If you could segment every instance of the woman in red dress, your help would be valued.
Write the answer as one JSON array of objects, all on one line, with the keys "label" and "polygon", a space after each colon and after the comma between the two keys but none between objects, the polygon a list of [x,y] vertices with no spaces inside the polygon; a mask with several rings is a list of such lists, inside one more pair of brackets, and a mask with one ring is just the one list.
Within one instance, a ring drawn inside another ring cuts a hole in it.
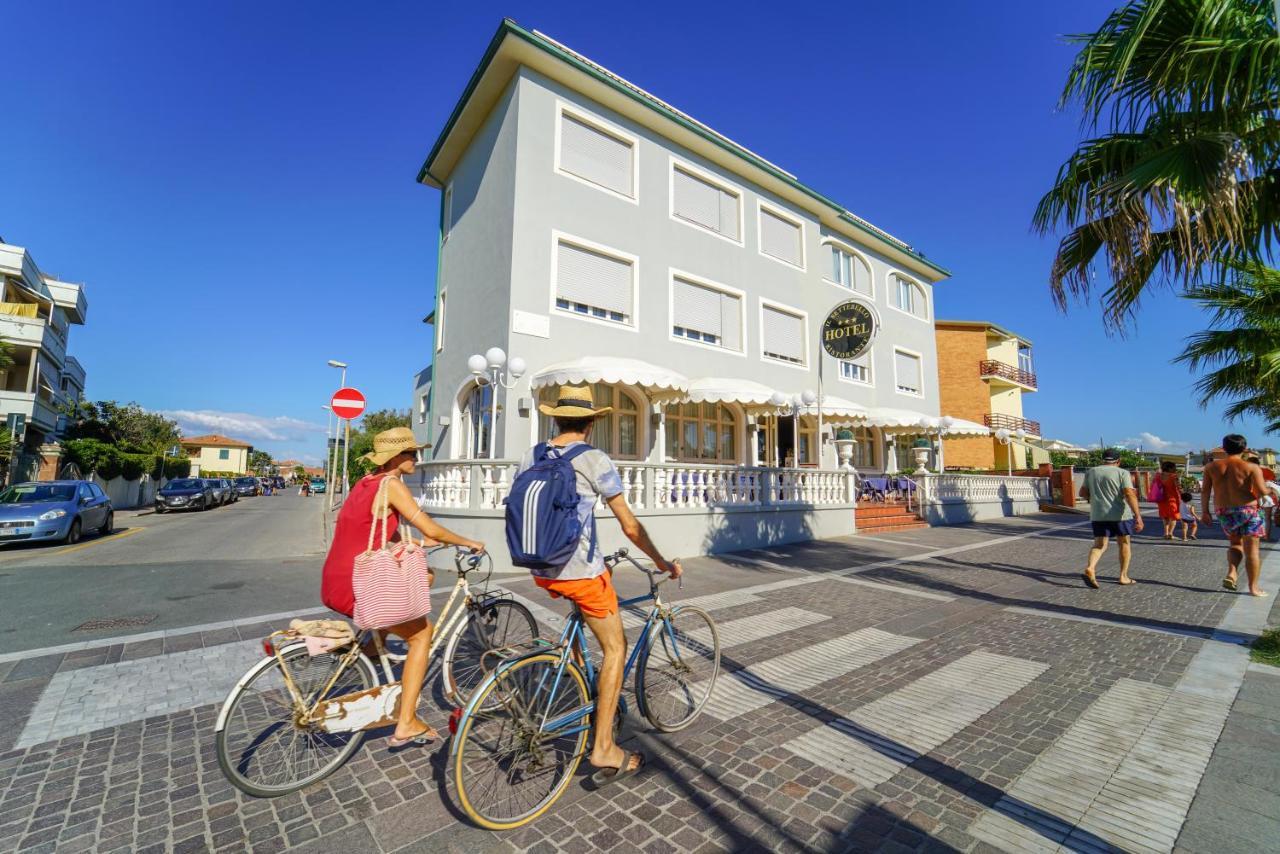
[{"label": "woman in red dress", "polygon": [[1162,521],[1164,530],[1164,539],[1172,540],[1175,526],[1180,516],[1181,490],[1176,464],[1171,461],[1166,461],[1161,464],[1161,473],[1159,477],[1164,497],[1157,503],[1159,516]]},{"label": "woman in red dress", "polygon": [[[439,525],[423,512],[400,477],[413,472],[419,447],[409,428],[395,428],[375,435],[373,452],[364,456],[379,468],[359,481],[351,488],[338,516],[331,545],[322,572],[322,601],[327,607],[351,617],[355,603],[352,578],[354,559],[367,549],[372,526],[387,515],[387,536],[391,538],[402,520],[418,529],[428,540],[462,546],[477,552],[484,552],[484,544],[461,536]],[[424,616],[384,629],[406,640],[408,649],[402,672],[398,722],[389,744],[397,748],[411,743],[426,744],[440,736],[431,726],[417,717],[418,700],[427,670],[433,624]],[[386,507],[373,507],[381,482],[389,478]]]}]

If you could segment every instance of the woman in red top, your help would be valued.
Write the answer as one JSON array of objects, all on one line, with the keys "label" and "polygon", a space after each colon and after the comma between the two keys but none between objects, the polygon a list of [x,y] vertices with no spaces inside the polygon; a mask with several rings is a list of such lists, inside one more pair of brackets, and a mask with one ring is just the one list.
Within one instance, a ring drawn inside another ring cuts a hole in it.
[{"label": "woman in red top", "polygon": [[[367,549],[371,527],[390,514],[387,524],[388,538],[397,531],[401,519],[417,528],[428,540],[462,546],[482,553],[483,543],[463,537],[439,525],[423,512],[401,480],[401,475],[413,472],[419,447],[409,428],[395,428],[375,435],[373,452],[364,456],[378,467],[373,473],[363,478],[351,488],[338,516],[331,545],[322,572],[322,600],[326,606],[348,616],[353,614],[355,604],[352,578],[354,559]],[[408,650],[402,672],[398,722],[389,744],[398,747],[411,743],[426,744],[439,737],[435,730],[417,717],[418,698],[426,675],[433,626],[425,616],[384,629],[408,642]],[[374,507],[380,483],[388,477],[387,502],[390,506]]]},{"label": "woman in red top", "polygon": [[1161,464],[1161,473],[1159,477],[1164,497],[1157,504],[1159,515],[1164,527],[1164,539],[1173,540],[1173,532],[1180,515],[1181,491],[1176,463],[1170,461],[1166,461]]}]

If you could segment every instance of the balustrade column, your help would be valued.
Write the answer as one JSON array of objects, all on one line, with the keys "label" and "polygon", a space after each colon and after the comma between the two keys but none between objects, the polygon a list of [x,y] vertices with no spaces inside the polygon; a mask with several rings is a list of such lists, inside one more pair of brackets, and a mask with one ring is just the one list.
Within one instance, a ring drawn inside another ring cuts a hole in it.
[{"label": "balustrade column", "polygon": [[481,482],[482,475],[481,468],[481,464],[477,462],[471,462],[466,466],[468,489],[468,508],[475,510],[480,509],[482,505],[481,496]]}]

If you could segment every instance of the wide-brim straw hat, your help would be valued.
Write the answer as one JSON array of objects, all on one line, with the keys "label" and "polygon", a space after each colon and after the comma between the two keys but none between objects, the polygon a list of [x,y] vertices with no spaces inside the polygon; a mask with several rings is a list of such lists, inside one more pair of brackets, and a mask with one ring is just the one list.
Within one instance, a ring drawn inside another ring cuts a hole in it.
[{"label": "wide-brim straw hat", "polygon": [[376,465],[380,466],[396,456],[409,451],[416,451],[429,446],[418,442],[411,429],[404,427],[396,427],[376,434],[373,440],[373,451],[362,456],[361,459],[367,460]]},{"label": "wide-brim straw hat", "polygon": [[539,411],[547,416],[565,418],[596,418],[612,412],[611,406],[595,409],[589,384],[581,386],[560,386],[557,391],[557,400],[556,404],[546,403],[539,404]]}]

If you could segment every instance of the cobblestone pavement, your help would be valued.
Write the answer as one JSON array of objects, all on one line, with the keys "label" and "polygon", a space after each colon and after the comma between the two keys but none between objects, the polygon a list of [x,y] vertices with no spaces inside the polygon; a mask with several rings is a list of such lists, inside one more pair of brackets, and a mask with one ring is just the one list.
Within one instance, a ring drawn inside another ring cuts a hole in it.
[{"label": "cobblestone pavement", "polygon": [[[711,610],[722,632],[723,670],[708,712],[683,733],[657,735],[633,711],[623,726],[628,745],[647,750],[650,767],[636,779],[595,793],[583,778],[537,823],[505,835],[480,831],[464,822],[445,774],[446,747],[391,752],[376,732],[341,770],[304,792],[269,800],[247,798],[224,782],[213,752],[212,731],[220,701],[273,622],[226,626],[0,662],[0,748],[15,745],[0,755],[0,850],[45,851],[630,851],[1049,851],[1262,850],[1275,843],[1276,777],[1275,676],[1249,670],[1240,640],[1267,620],[1267,609],[1221,590],[1222,542],[1213,538],[1185,544],[1142,537],[1135,548],[1133,589],[1114,585],[1114,556],[1103,558],[1103,590],[1087,590],[1077,578],[1088,543],[1076,516],[1043,516],[988,524],[831,541],[688,561],[688,584],[676,597]],[[498,580],[552,631],[564,612],[524,579]],[[439,725],[447,712],[434,680],[423,712]],[[621,592],[639,591],[639,578],[618,576]],[[1224,829],[1242,810],[1248,819],[1234,835]],[[1274,590],[1280,566],[1268,563],[1269,586]],[[625,619],[632,640],[640,619]]]}]

